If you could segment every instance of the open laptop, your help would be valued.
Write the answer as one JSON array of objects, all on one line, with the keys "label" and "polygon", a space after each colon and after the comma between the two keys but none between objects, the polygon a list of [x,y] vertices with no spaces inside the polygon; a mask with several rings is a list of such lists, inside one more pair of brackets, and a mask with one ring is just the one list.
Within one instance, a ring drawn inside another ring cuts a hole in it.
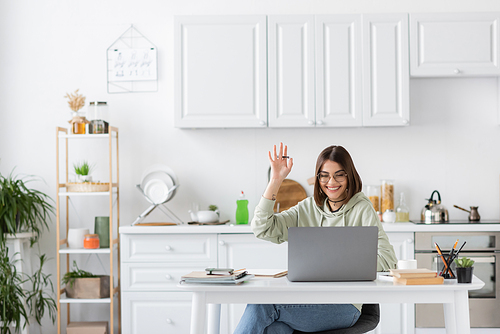
[{"label": "open laptop", "polygon": [[292,227],[288,229],[288,280],[293,281],[352,281],[375,280],[377,268],[378,226],[358,226],[356,227]]}]

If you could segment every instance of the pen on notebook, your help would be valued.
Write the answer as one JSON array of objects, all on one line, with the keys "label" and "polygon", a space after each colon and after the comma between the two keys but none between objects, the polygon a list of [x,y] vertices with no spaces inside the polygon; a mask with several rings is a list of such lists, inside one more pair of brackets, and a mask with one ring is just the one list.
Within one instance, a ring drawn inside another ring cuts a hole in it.
[{"label": "pen on notebook", "polygon": [[246,268],[242,268],[242,269],[235,270],[232,272],[237,272],[246,270]]},{"label": "pen on notebook", "polygon": [[[448,270],[451,271],[451,260],[455,250],[458,243],[459,239],[457,239],[452,248],[451,248],[447,258]],[[446,275],[445,269],[445,265],[443,265],[441,272],[444,272]]]},{"label": "pen on notebook", "polygon": [[[446,261],[438,245],[434,241],[435,248],[436,246],[437,251],[441,258],[444,264],[445,264],[446,270],[448,270],[448,266]],[[453,277],[454,276],[452,272],[450,272],[450,275]]]}]

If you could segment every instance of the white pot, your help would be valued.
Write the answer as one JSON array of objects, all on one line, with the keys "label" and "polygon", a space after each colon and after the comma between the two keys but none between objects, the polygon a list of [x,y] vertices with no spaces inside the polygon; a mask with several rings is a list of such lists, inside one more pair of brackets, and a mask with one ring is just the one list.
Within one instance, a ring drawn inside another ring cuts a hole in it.
[{"label": "white pot", "polygon": [[78,175],[77,173],[76,177],[76,181],[80,183],[87,182],[92,182],[92,176],[90,175]]},{"label": "white pot", "polygon": [[210,210],[204,211],[197,211],[196,213],[189,210],[189,212],[191,215],[191,219],[194,221],[201,223],[214,223],[219,222],[219,216],[218,211],[208,211]]},{"label": "white pot", "polygon": [[68,235],[67,239],[68,243],[68,247],[74,249],[80,249],[84,248],[84,238],[86,234],[89,234],[89,229],[83,228],[72,228],[68,230]]}]

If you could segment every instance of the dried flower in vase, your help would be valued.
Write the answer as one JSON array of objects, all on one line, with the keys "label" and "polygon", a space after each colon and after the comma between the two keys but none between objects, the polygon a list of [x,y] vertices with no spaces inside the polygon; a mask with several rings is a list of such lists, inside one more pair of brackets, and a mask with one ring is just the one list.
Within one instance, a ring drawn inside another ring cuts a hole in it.
[{"label": "dried flower in vase", "polygon": [[85,104],[85,99],[86,99],[83,95],[79,94],[78,93],[79,89],[78,89],[73,93],[71,94],[67,93],[64,97],[69,99],[68,103],[72,111],[76,112],[82,108]]}]

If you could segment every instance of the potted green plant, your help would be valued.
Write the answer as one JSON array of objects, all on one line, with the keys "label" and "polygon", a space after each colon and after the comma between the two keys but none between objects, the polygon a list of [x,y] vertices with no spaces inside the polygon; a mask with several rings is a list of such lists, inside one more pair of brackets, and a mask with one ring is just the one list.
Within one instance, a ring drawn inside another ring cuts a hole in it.
[{"label": "potted green plant", "polygon": [[5,234],[9,234],[14,235],[20,232],[33,232],[34,236],[31,240],[31,246],[37,241],[44,228],[49,228],[48,222],[50,213],[53,213],[54,209],[53,205],[49,201],[51,197],[37,190],[28,188],[27,183],[39,179],[33,176],[26,178],[13,177],[12,172],[7,178],[0,174],[0,245],[5,245]]},{"label": "potted green plant", "polygon": [[[16,237],[17,233],[31,232],[33,236],[31,240],[31,247],[37,242],[44,228],[49,229],[50,214],[55,210],[50,202],[50,197],[42,192],[28,187],[27,183],[39,179],[33,176],[22,178],[15,177],[12,172],[7,178],[0,173],[0,334],[11,333],[10,327],[14,327],[14,332],[19,332],[22,326],[29,324],[29,317],[33,316],[38,324],[41,325],[41,320],[47,310],[53,322],[55,322],[56,314],[56,304],[54,300],[46,291],[50,288],[54,292],[50,276],[43,273],[43,267],[46,261],[45,255],[40,256],[39,268],[30,276],[18,271],[16,267],[17,260],[9,259],[9,250],[7,246],[7,234]],[[25,283],[30,283],[31,289],[25,289]]]},{"label": "potted green plant", "polygon": [[74,170],[77,178],[76,181],[79,182],[92,182],[92,177],[90,174],[93,168],[94,167],[90,166],[88,162],[84,160],[84,161],[77,163],[73,164]]},{"label": "potted green plant", "polygon": [[[14,328],[14,332],[19,333],[23,328],[29,324],[29,315],[33,316],[36,322],[41,326],[41,321],[47,310],[50,318],[55,324],[57,308],[56,301],[45,291],[49,288],[54,292],[53,286],[49,275],[44,274],[42,269],[46,259],[45,255],[39,256],[40,262],[39,269],[30,277],[23,273],[18,272],[15,265],[17,261],[9,259],[7,247],[0,247],[0,333],[3,334],[11,333],[10,328]],[[26,282],[31,283],[31,289],[23,289]]]},{"label": "potted green plant", "polygon": [[466,257],[461,258],[453,260],[456,264],[457,280],[458,283],[471,283],[472,281],[473,269],[474,269],[473,265],[475,261],[471,259]]},{"label": "potted green plant", "polygon": [[108,298],[110,295],[110,277],[106,275],[96,275],[78,268],[76,261],[73,261],[73,270],[67,272],[62,278],[62,282],[65,286],[66,296],[69,298],[81,298],[85,299],[102,298]]}]

